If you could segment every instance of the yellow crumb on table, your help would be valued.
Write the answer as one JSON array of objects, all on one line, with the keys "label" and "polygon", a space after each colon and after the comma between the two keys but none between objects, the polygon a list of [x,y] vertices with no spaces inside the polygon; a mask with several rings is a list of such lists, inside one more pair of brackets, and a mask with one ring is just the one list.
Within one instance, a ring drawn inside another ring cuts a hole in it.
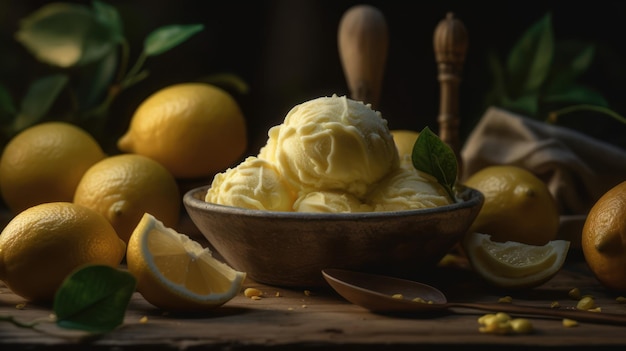
[{"label": "yellow crumb on table", "polygon": [[566,318],[565,317],[562,321],[563,326],[566,327],[574,327],[578,326],[578,322],[575,320],[570,319]]},{"label": "yellow crumb on table", "polygon": [[249,298],[257,297],[261,297],[263,294],[264,293],[260,290],[256,288],[246,288],[244,291],[244,296],[245,296]]}]

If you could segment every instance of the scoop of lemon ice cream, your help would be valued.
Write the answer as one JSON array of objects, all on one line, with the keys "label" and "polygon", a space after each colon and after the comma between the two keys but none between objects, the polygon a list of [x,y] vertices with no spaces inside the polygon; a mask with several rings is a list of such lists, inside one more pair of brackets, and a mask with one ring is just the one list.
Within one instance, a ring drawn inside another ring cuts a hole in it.
[{"label": "scoop of lemon ice cream", "polygon": [[205,197],[205,201],[225,205],[252,209],[278,211],[291,211],[296,196],[273,164],[265,160],[251,156],[235,167],[216,175]]},{"label": "scoop of lemon ice cream", "polygon": [[292,187],[302,194],[317,190],[340,190],[349,192],[358,197],[362,197],[368,192],[370,185],[377,182],[393,169],[398,167],[399,161],[397,150],[385,119],[369,105],[344,97],[334,95],[330,97],[320,97],[295,106],[287,114],[282,124],[271,128],[268,133],[269,138],[266,146],[261,150],[259,157],[274,163]]},{"label": "scoop of lemon ice cream", "polygon": [[301,212],[334,213],[372,212],[372,207],[364,203],[355,196],[349,193],[341,191],[313,191],[300,196],[293,205],[294,211]]},{"label": "scoop of lemon ice cream", "polygon": [[367,197],[366,202],[373,206],[374,211],[395,211],[426,208],[447,205],[453,203],[446,191],[437,181],[434,177],[426,173],[419,171],[414,168],[403,167],[399,167],[391,172],[379,183],[376,186]]},{"label": "scoop of lemon ice cream", "polygon": [[272,127],[268,132],[268,140],[255,157],[249,157],[241,165],[216,175],[205,201],[240,207],[266,210],[283,211],[344,213],[348,212],[395,211],[441,206],[452,203],[445,190],[434,177],[416,170],[407,160],[401,164],[392,132],[388,128],[387,121],[369,105],[345,97],[333,96],[314,99],[295,106],[287,114],[282,124]]}]

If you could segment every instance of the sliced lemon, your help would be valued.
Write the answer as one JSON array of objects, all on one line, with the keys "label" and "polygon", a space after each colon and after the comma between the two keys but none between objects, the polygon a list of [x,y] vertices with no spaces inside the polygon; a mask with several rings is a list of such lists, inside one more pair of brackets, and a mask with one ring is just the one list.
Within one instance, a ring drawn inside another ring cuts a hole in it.
[{"label": "sliced lemon", "polygon": [[198,311],[214,308],[222,305],[236,296],[241,289],[247,273],[236,270],[212,256],[211,251],[185,235],[165,226],[151,214],[145,213],[133,232],[129,241],[127,252],[127,264],[129,272],[137,278],[137,290],[149,302],[157,307],[169,311]]},{"label": "sliced lemon", "polygon": [[467,234],[463,242],[463,247],[474,271],[489,283],[497,287],[514,289],[535,287],[544,283],[550,279],[560,270],[564,263],[571,243],[565,240],[552,240],[542,246],[532,245],[513,241],[501,242],[492,241],[490,235],[476,232],[472,232]]}]

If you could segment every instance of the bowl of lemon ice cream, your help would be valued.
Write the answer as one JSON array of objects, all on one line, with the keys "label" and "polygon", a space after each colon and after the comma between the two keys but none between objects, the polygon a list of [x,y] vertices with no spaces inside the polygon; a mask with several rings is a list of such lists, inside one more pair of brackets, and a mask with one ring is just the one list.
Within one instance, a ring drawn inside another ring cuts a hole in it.
[{"label": "bowl of lemon ice cream", "polygon": [[387,121],[369,105],[343,96],[332,95],[307,101],[292,108],[280,124],[269,129],[267,142],[257,154],[216,175],[211,183],[188,191],[183,200],[189,216],[214,249],[235,269],[247,272],[250,279],[271,285],[301,287],[325,285],[320,270],[327,268],[341,268],[406,277],[413,277],[431,268],[460,241],[477,215],[483,201],[482,194],[474,189],[460,187],[453,199],[434,177],[400,161]]}]

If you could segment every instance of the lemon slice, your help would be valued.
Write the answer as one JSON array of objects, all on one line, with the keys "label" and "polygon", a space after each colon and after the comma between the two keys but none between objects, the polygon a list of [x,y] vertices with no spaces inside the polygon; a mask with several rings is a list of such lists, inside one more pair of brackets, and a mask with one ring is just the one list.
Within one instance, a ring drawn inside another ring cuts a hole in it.
[{"label": "lemon slice", "polygon": [[463,248],[474,270],[488,282],[497,287],[514,289],[534,287],[544,283],[550,279],[560,270],[564,263],[571,243],[565,240],[552,240],[542,246],[532,245],[513,241],[501,242],[491,241],[491,235],[473,232],[467,234],[463,242]]},{"label": "lemon slice", "polygon": [[197,311],[218,307],[235,297],[240,291],[246,276],[246,272],[240,272],[213,257],[211,251],[185,235],[165,226],[151,214],[145,213],[133,232],[129,241],[127,252],[127,264],[129,272],[137,278],[137,290],[149,302],[159,308],[170,311]]}]

